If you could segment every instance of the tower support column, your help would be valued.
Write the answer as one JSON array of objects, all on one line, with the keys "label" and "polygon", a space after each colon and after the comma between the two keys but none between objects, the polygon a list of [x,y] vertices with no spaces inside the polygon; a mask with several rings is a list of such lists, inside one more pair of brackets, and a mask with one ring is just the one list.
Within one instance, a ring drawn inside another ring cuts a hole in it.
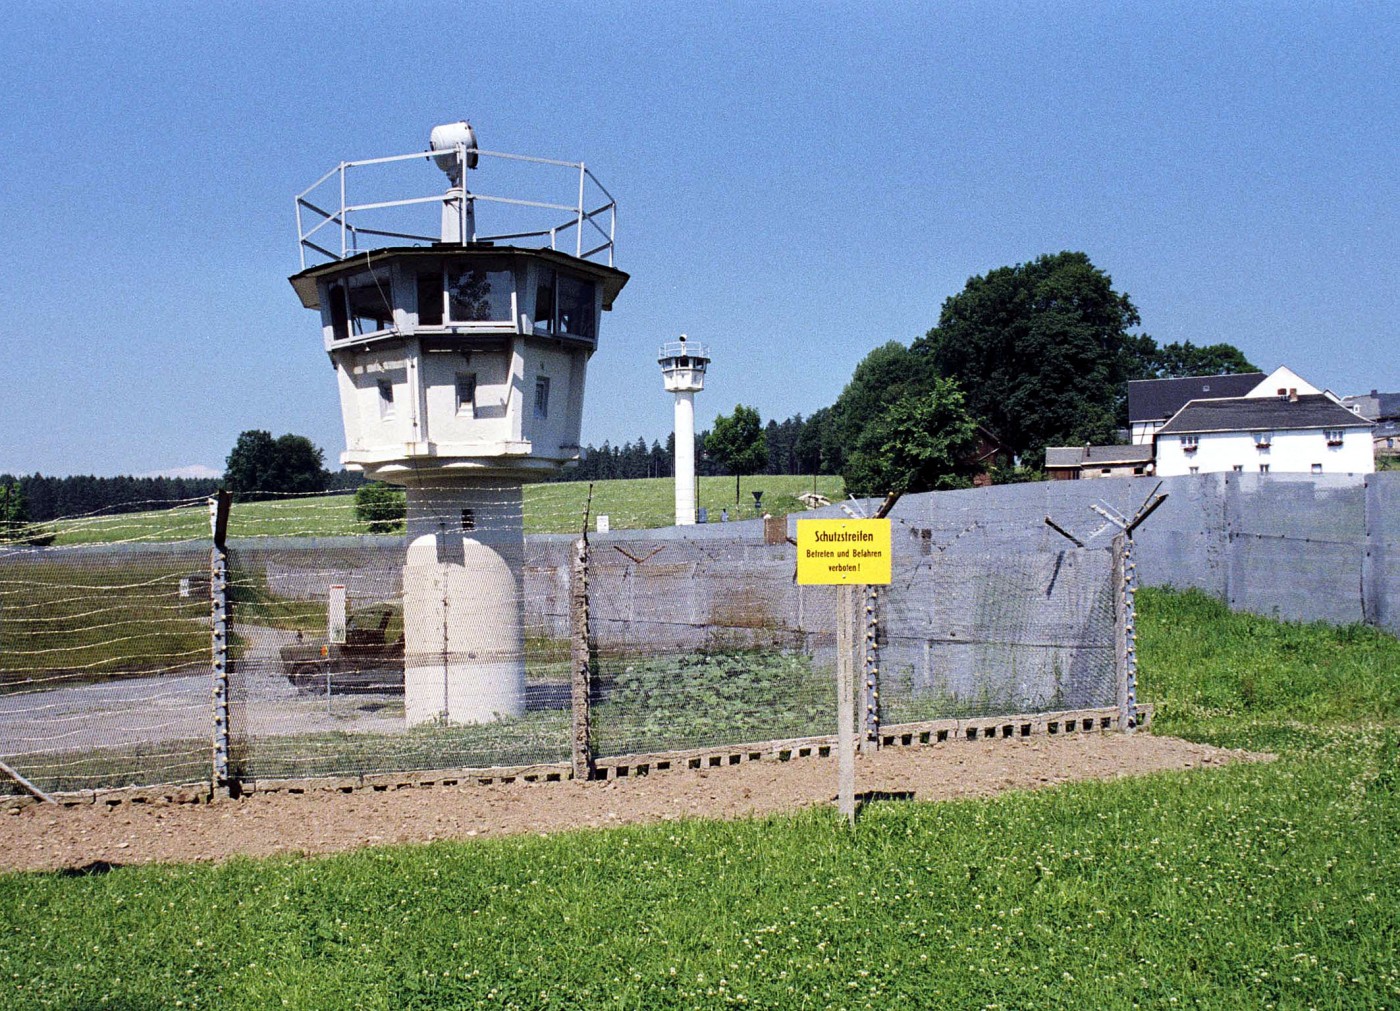
[{"label": "tower support column", "polygon": [[435,475],[436,484],[407,486],[408,553],[403,573],[405,661],[405,716],[409,726],[428,722],[481,723],[523,714],[525,705],[522,609],[524,551],[521,483],[507,479],[454,479]]},{"label": "tower support column", "polygon": [[674,421],[674,473],[675,495],[675,525],[695,525],[696,481],[694,451],[694,393],[690,391],[676,391],[675,396]]}]

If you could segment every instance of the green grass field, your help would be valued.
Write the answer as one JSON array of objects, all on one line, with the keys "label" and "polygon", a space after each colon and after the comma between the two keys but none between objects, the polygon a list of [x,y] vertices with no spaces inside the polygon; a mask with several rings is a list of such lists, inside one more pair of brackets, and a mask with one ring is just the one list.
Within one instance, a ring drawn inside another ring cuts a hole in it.
[{"label": "green grass field", "polygon": [[[368,533],[367,526],[355,520],[352,495],[344,494],[234,504],[230,516],[230,537],[339,536]],[[210,538],[207,505],[202,503],[164,510],[64,520],[42,525],[45,533],[54,533],[56,545],[129,542],[206,541]],[[754,476],[741,478],[741,502],[736,506],[734,477],[703,477],[698,480],[700,506],[707,508],[712,522],[719,522],[721,509],[727,508],[732,519],[754,518],[752,491],[762,489],[764,510],[778,516],[803,509],[795,496],[813,489],[835,501],[845,496],[841,477],[824,475],[816,478],[800,476]],[[670,526],[674,518],[674,483],[669,479],[637,479],[598,482],[594,487],[591,515],[608,514],[612,529],[637,529]],[[524,525],[527,533],[568,533],[580,530],[590,487],[585,481],[526,485]]]},{"label": "green grass field", "polygon": [[869,805],[852,832],[829,811],[729,824],[705,822],[363,851],[334,857],[234,861],[221,866],[121,868],[95,875],[11,875],[0,879],[0,973],[8,1008],[662,1008],[1383,1008],[1400,1001],[1400,641],[1369,630],[1290,625],[1230,613],[1201,595],[1148,591],[1141,596],[1142,695],[1160,705],[1155,729],[1217,744],[1272,748],[1279,760],[939,804],[888,802]]}]

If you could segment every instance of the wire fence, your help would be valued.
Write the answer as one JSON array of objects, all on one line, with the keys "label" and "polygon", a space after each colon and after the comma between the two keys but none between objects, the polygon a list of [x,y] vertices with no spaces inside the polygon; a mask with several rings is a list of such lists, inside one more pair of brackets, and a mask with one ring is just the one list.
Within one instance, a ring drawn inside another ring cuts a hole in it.
[{"label": "wire fence", "polygon": [[[315,498],[233,505],[225,552],[212,548],[207,503],[186,501],[132,515],[82,517],[60,523],[52,546],[0,545],[0,760],[44,791],[218,781],[249,785],[309,777],[385,775],[424,770],[564,767],[574,758],[581,709],[589,761],[835,734],[836,590],[796,584],[794,547],[753,524],[595,534],[581,571],[574,536],[523,533],[531,524],[517,486],[413,495],[405,534],[348,534],[345,502]],[[1115,577],[1111,549],[962,553],[904,523],[895,542],[894,582],[871,596],[865,609],[866,731],[925,720],[1114,706],[1117,688]],[[587,660],[586,692],[578,692],[579,646]]]}]

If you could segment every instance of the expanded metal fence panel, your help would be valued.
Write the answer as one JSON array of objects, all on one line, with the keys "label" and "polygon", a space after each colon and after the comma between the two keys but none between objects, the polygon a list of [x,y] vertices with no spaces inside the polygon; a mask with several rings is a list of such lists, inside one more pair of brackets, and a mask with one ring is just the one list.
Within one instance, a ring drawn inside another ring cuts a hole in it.
[{"label": "expanded metal fence panel", "polygon": [[[209,542],[151,544],[146,541],[208,528],[208,511],[202,501],[194,506],[153,510],[129,519],[123,542],[88,546],[0,546],[0,758],[42,790],[56,791],[208,781],[211,756]],[[0,780],[0,791],[13,791],[15,784]],[[108,532],[113,539],[123,537],[115,525]]]},{"label": "expanded metal fence panel", "polygon": [[910,541],[898,537],[892,584],[875,592],[873,613],[878,647],[878,711],[881,724],[1108,706],[1116,704],[1117,692],[1113,555],[1110,549],[980,555],[939,551],[921,541],[912,552]]},{"label": "expanded metal fence panel", "polygon": [[594,537],[589,575],[591,634],[596,653],[595,699],[591,717],[598,757],[821,735],[835,733],[835,590],[795,585],[792,546],[737,540],[652,538]]},{"label": "expanded metal fence panel", "polygon": [[1242,475],[1230,477],[1228,528],[1232,545],[1228,600],[1234,608],[1289,620],[1320,620],[1340,624],[1359,622],[1365,617],[1362,604],[1363,569],[1366,553],[1366,488],[1362,483],[1341,478]]}]

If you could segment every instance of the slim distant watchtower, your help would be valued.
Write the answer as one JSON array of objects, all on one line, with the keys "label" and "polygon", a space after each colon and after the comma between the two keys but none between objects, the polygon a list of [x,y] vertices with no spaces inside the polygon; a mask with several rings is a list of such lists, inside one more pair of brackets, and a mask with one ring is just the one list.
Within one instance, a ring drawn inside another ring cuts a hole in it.
[{"label": "slim distant watchtower", "polygon": [[[434,720],[480,722],[522,713],[524,708],[522,483],[547,477],[578,458],[587,362],[596,348],[601,317],[629,278],[612,266],[615,202],[583,164],[479,150],[469,123],[436,126],[429,151],[340,164],[296,199],[302,270],[289,279],[305,307],[320,311],[324,345],[336,372],[346,441],[344,466],[407,488],[408,543],[404,587],[406,717],[410,724]],[[470,191],[467,175],[486,161],[509,194]],[[486,236],[477,231],[477,205],[498,209],[503,228]],[[448,175],[446,193],[427,193],[432,164]],[[540,192],[567,194],[572,203],[536,198]]]},{"label": "slim distant watchtower", "polygon": [[703,389],[705,375],[710,358],[706,345],[688,341],[684,334],[677,341],[664,344],[659,349],[658,361],[662,369],[665,390],[675,394],[674,425],[675,525],[693,525],[695,521],[694,394]]}]

